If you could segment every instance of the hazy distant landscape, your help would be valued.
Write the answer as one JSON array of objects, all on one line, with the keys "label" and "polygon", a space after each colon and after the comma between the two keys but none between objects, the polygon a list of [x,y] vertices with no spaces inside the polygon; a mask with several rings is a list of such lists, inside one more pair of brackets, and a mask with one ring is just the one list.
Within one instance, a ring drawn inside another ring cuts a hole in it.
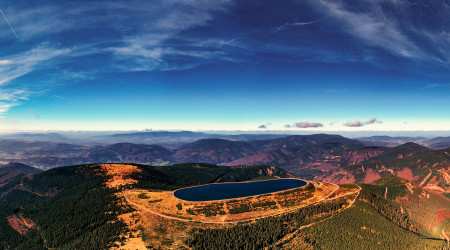
[{"label": "hazy distant landscape", "polygon": [[[395,147],[411,142],[417,144],[417,151],[422,145],[421,151],[441,149],[450,147],[450,137],[438,137],[434,138],[418,137],[398,137],[380,136],[364,137],[351,139],[336,135],[321,134],[311,135],[261,134],[237,134],[231,135],[202,133],[185,131],[179,132],[149,132],[110,134],[84,134],[78,135],[73,133],[71,138],[58,133],[38,134],[24,134],[3,136],[0,140],[0,162],[4,164],[15,161],[25,163],[43,169],[48,169],[54,167],[98,162],[109,163],[121,163],[130,162],[155,165],[166,165],[185,162],[200,162],[218,164],[253,165],[258,164],[272,164],[290,169],[317,164],[319,159],[331,161],[323,157],[341,157],[349,153],[354,154],[359,153],[371,154],[370,147],[376,155],[385,153]],[[330,162],[336,166],[359,163],[373,156],[363,156],[352,161],[348,157]],[[398,152],[409,156],[416,152]]]}]

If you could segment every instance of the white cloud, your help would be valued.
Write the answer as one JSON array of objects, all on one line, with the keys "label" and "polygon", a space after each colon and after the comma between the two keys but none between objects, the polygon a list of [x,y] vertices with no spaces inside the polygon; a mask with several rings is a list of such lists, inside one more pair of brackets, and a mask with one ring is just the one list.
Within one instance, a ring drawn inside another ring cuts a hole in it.
[{"label": "white cloud", "polygon": [[[76,81],[82,79],[91,79],[102,72],[166,70],[176,70],[190,68],[214,59],[231,60],[219,47],[237,46],[237,42],[232,38],[204,40],[204,44],[198,44],[199,41],[184,41],[191,44],[189,49],[166,43],[170,39],[174,38],[180,32],[187,29],[207,24],[212,19],[215,12],[226,10],[233,2],[228,0],[211,1],[207,0],[168,0],[159,2],[139,1],[133,1],[129,3],[113,2],[87,2],[83,4],[58,3],[58,4],[47,3],[29,8],[17,7],[11,5],[7,7],[8,18],[13,24],[19,38],[17,43],[26,44],[31,44],[35,41],[40,41],[30,47],[22,47],[22,51],[10,50],[15,52],[3,53],[0,59],[0,99],[1,105],[0,114],[7,112],[10,108],[35,95],[44,93],[49,89],[69,81]],[[39,70],[53,68],[57,69],[62,65],[76,58],[80,61],[93,58],[93,55],[112,55],[112,60],[103,60],[93,69],[75,69],[64,66],[62,70],[56,70],[49,74],[48,80],[34,83],[21,81],[17,79]],[[72,34],[80,30],[97,28],[114,30],[118,36],[107,39],[97,39],[96,34],[78,41],[75,47],[47,41],[61,32]],[[170,64],[168,57],[186,57],[191,59],[182,64]],[[4,34],[11,33],[6,27],[0,26],[0,39],[11,39]],[[207,45],[218,49],[203,49]]]},{"label": "white cloud", "polygon": [[349,121],[343,124],[344,126],[351,127],[361,127],[363,126],[372,124],[377,123],[383,123],[382,121],[378,121],[377,118],[372,118],[364,122],[362,122],[358,120],[353,121]]},{"label": "white cloud", "polygon": [[58,57],[70,54],[71,50],[67,49],[56,48],[47,44],[41,44],[31,50],[12,55],[6,56],[10,59],[4,60],[7,63],[0,64],[0,114],[4,114],[13,107],[19,105],[23,101],[29,99],[34,94],[44,91],[48,86],[43,83],[34,86],[35,91],[31,91],[25,87],[23,83],[19,85],[13,83],[18,78],[28,74],[45,66],[48,61]]},{"label": "white cloud", "polygon": [[363,123],[357,120],[353,121],[349,121],[343,124],[344,126],[351,127],[359,127],[363,126]]},{"label": "white cloud", "polygon": [[42,44],[32,49],[15,55],[10,55],[8,60],[9,64],[6,64],[6,67],[0,67],[0,85],[4,85],[9,83],[13,80],[29,73],[36,69],[36,68],[41,67],[44,62],[59,56],[66,55],[70,53],[71,49],[61,49],[55,48],[46,44]]},{"label": "white cloud", "polygon": [[[1,115],[7,112],[10,108],[14,106],[13,104],[4,103],[0,102],[0,115]],[[4,117],[2,116],[0,116],[0,117]]]},{"label": "white cloud", "polygon": [[12,61],[8,60],[0,60],[0,66],[3,65],[13,64],[12,63]]},{"label": "white cloud", "polygon": [[299,122],[294,124],[293,127],[302,128],[314,128],[323,127],[323,124],[322,123],[314,122],[305,121],[303,122]]}]

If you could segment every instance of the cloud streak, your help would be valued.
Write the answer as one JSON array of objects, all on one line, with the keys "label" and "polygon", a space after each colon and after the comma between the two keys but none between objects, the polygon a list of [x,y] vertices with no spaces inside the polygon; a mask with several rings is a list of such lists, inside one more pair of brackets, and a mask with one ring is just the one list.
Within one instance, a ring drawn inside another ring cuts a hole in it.
[{"label": "cloud streak", "polygon": [[324,20],[325,20],[331,16],[332,15],[328,15],[328,16],[313,21],[305,22],[300,22],[286,23],[276,28],[275,32],[279,32],[287,29],[291,27],[300,26],[310,25],[313,24],[318,23]]},{"label": "cloud streak", "polygon": [[344,126],[349,127],[361,127],[367,125],[378,123],[382,123],[382,121],[378,121],[377,118],[372,118],[364,122],[362,122],[358,120],[353,121],[349,121],[343,124]]},{"label": "cloud streak", "polygon": [[15,37],[18,38],[18,37],[15,31],[6,17],[1,8],[0,11],[0,12],[4,18],[6,22],[10,28]]}]

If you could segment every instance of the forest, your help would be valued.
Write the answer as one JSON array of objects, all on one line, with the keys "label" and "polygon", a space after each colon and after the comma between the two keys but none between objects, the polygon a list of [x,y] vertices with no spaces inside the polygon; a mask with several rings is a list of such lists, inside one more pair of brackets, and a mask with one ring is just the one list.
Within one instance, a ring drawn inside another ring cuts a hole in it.
[{"label": "forest", "polygon": [[[128,232],[124,223],[117,219],[117,215],[128,212],[133,209],[123,203],[113,194],[121,190],[111,188],[107,188],[104,184],[106,180],[101,169],[94,164],[56,168],[36,174],[31,177],[23,175],[16,176],[5,185],[0,187],[0,235],[2,235],[0,242],[0,249],[34,249],[59,248],[76,249],[102,249],[112,246],[113,242],[121,242],[119,235]],[[178,164],[172,166],[160,167],[141,165],[137,165],[142,171],[133,177],[140,181],[134,185],[122,188],[140,188],[164,190],[171,190],[181,187],[208,183],[218,181],[236,181],[249,180],[268,174],[268,166],[240,167],[227,167],[208,164]],[[9,226],[6,217],[16,215],[28,218],[35,222],[37,226],[27,232],[25,236],[21,235]],[[287,177],[288,173],[276,167],[273,172],[278,176]]]}]

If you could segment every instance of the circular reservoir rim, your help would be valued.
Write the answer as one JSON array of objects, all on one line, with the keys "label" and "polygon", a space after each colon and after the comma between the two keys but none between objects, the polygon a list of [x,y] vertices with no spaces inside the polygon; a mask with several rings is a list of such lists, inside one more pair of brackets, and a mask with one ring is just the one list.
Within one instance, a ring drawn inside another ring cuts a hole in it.
[{"label": "circular reservoir rim", "polygon": [[[234,200],[252,197],[255,197],[263,195],[279,193],[279,192],[283,192],[306,187],[311,182],[300,178],[278,178],[280,179],[262,180],[249,181],[237,182],[232,182],[214,183],[202,184],[200,185],[181,188],[172,191],[172,196],[179,200],[186,202],[194,202],[198,203],[205,202],[212,202],[221,201]],[[226,199],[211,200],[205,201],[192,201],[186,200],[179,198],[174,193],[180,190],[194,188],[198,187],[211,185],[228,184],[244,183],[261,182],[269,181],[284,180],[290,180],[288,179],[296,180],[300,180],[305,182],[306,184],[300,187],[299,187],[272,192],[261,194],[256,195],[244,196],[236,198]]]}]

